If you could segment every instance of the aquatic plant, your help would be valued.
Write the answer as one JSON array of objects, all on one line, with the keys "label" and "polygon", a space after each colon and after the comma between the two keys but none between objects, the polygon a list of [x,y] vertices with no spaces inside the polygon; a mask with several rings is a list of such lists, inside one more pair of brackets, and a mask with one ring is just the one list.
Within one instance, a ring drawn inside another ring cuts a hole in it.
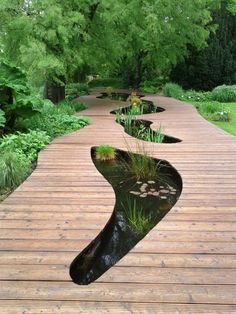
[{"label": "aquatic plant", "polygon": [[115,159],[115,149],[112,147],[108,145],[101,145],[96,148],[96,159],[103,161],[107,161]]},{"label": "aquatic plant", "polygon": [[137,137],[141,139],[146,141],[158,143],[162,143],[164,139],[165,136],[162,131],[162,127],[161,126],[155,131],[154,131],[151,129],[144,126],[146,125],[141,124],[137,132]]},{"label": "aquatic plant", "polygon": [[106,92],[108,97],[111,98],[112,98],[113,89],[114,88],[110,86],[106,88]]},{"label": "aquatic plant", "polygon": [[128,197],[125,203],[126,204],[122,203],[123,210],[124,208],[125,220],[126,218],[128,224],[133,231],[139,234],[144,234],[149,230],[150,230],[152,226],[150,214],[148,216],[140,205],[137,205],[137,203],[136,199],[132,199]]},{"label": "aquatic plant", "polygon": [[126,144],[128,148],[128,152],[129,160],[124,162],[123,164],[126,171],[127,172],[138,180],[147,180],[156,179],[158,176],[158,165],[153,158],[149,157],[147,152],[145,149],[144,145],[138,144],[137,142],[136,147],[136,153],[133,152],[128,144]]}]

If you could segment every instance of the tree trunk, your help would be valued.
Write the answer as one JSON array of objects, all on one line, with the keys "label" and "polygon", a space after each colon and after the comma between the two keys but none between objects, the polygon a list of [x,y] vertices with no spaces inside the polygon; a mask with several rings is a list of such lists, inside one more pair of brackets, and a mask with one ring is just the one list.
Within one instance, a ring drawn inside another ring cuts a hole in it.
[{"label": "tree trunk", "polygon": [[60,78],[59,76],[59,80],[63,82],[63,84],[60,84],[55,82],[51,82],[47,81],[45,84],[44,89],[44,98],[49,99],[54,103],[56,104],[65,99],[65,78],[61,76]]}]

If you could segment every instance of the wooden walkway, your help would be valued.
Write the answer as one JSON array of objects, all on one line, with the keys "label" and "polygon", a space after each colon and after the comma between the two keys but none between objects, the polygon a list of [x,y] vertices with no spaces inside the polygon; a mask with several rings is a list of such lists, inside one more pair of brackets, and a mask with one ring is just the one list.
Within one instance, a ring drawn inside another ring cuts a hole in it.
[{"label": "wooden walkway", "polygon": [[115,200],[112,188],[95,168],[90,157],[90,147],[105,143],[125,150],[125,139],[132,145],[136,140],[123,132],[123,127],[115,123],[115,116],[108,114],[110,110],[119,107],[120,103],[97,99],[93,95],[82,98],[90,107],[82,114],[91,116],[91,124],[80,131],[58,138],[40,154],[37,168],[27,180],[9,197],[0,206],[0,251],[0,313],[59,313],[63,314],[80,313],[236,313],[236,142],[236,138],[225,133],[201,118],[193,107],[169,98],[154,96],[147,97],[167,110],[158,114],[143,115],[144,119],[153,121],[153,129],[161,123],[167,134],[182,139],[183,143],[171,144],[158,144],[146,143],[153,156],[168,160],[181,174],[184,186],[180,200],[170,212],[131,252],[93,284],[86,286],[77,286],[71,282],[68,272],[68,267],[73,259],[98,233],[104,226],[111,214]]}]

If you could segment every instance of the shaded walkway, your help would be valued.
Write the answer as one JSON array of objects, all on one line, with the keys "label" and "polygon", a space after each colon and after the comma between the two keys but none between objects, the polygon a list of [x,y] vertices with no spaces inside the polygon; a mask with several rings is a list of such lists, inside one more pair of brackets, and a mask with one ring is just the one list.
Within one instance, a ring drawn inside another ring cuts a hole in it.
[{"label": "shaded walkway", "polygon": [[91,124],[82,130],[56,139],[40,154],[37,168],[29,178],[9,197],[0,206],[0,231],[1,245],[0,262],[1,266],[0,313],[130,313],[134,312],[147,313],[236,313],[236,289],[236,138],[215,127],[200,117],[193,107],[169,98],[154,96],[148,98],[164,108],[165,112],[139,116],[154,122],[151,127],[155,129],[161,123],[166,134],[182,139],[181,143],[167,145],[162,144],[144,143],[153,156],[168,160],[181,174],[184,186],[182,194],[176,205],[170,212],[132,251],[94,283],[88,286],[77,286],[71,282],[68,272],[68,267],[78,251],[83,249],[103,227],[109,218],[115,202],[113,190],[104,178],[96,170],[90,157],[90,148],[95,145],[108,144],[121,149],[126,149],[125,139],[132,147],[136,140],[125,133],[122,126],[114,122],[115,116],[109,114],[110,110],[120,107],[120,102],[96,99],[94,95],[81,97],[90,107],[82,113],[91,117]]}]

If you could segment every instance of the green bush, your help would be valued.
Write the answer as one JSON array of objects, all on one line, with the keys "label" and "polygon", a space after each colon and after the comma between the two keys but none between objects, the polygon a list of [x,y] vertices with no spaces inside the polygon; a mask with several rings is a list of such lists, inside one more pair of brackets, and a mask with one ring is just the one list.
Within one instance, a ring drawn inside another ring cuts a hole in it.
[{"label": "green bush", "polygon": [[201,114],[205,115],[214,114],[214,113],[222,111],[222,105],[220,103],[216,102],[203,102],[205,103],[201,103],[198,107],[198,111],[199,110]]},{"label": "green bush", "polygon": [[172,97],[178,99],[184,98],[182,96],[184,95],[184,91],[183,91],[182,87],[177,84],[173,83],[166,83],[163,88],[163,92],[165,96],[170,97]]},{"label": "green bush", "polygon": [[66,99],[70,100],[74,100],[73,99],[80,96],[89,94],[89,88],[87,84],[79,83],[71,83],[66,85]]},{"label": "green bush", "polygon": [[200,92],[193,90],[189,90],[185,92],[184,93],[181,97],[182,100],[198,102],[203,102],[212,100],[212,96],[211,92]]},{"label": "green bush", "polygon": [[34,161],[37,157],[38,152],[50,142],[50,137],[45,133],[47,132],[39,131],[35,131],[31,130],[27,133],[25,133],[17,132],[16,134],[12,134],[4,136],[0,139],[0,150],[13,152],[17,154],[30,162]]},{"label": "green bush", "polygon": [[32,117],[21,122],[21,128],[27,129],[45,131],[47,135],[51,137],[51,138],[75,131],[83,127],[89,123],[89,118],[81,116],[76,116],[65,114],[58,114],[46,113],[44,114],[39,114]]},{"label": "green bush", "polygon": [[0,181],[0,189],[3,190],[10,189],[14,188],[24,181],[28,174],[30,170],[30,163],[20,155],[11,151],[5,151],[0,157],[0,174],[1,172]]},{"label": "green bush", "polygon": [[1,109],[4,111],[6,119],[6,128],[11,129],[14,127],[17,117],[28,117],[34,114],[39,111],[43,105],[43,101],[37,97],[31,94],[31,91],[27,83],[27,79],[25,73],[18,68],[11,65],[5,61],[0,61],[0,101]]},{"label": "green bush", "polygon": [[142,91],[146,93],[158,93],[161,89],[162,87],[166,82],[167,81],[165,77],[161,76],[155,79],[151,80],[146,80],[141,82],[139,90]]},{"label": "green bush", "polygon": [[236,100],[236,85],[222,85],[213,89],[212,94],[213,99],[220,102],[235,102]]}]

